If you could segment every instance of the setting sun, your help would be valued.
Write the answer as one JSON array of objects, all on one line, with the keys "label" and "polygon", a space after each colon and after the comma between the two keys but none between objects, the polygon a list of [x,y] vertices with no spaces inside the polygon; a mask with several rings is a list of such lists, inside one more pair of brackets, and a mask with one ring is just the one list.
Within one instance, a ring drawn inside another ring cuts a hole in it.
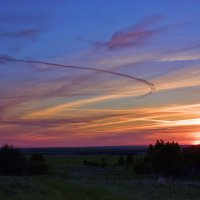
[{"label": "setting sun", "polygon": [[200,143],[200,132],[197,132],[192,135],[194,135],[194,139],[193,144],[195,145],[199,145]]},{"label": "setting sun", "polygon": [[0,200],[134,200],[200,200],[200,0],[171,0],[167,1],[151,0],[103,0],[0,0]]}]

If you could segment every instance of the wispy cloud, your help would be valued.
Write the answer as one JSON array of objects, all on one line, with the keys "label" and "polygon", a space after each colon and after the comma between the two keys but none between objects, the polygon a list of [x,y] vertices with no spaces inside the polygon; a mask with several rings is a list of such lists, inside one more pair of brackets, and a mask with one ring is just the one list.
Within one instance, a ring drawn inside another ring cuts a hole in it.
[{"label": "wispy cloud", "polygon": [[[35,15],[31,14],[19,14],[21,15],[12,14],[12,13],[8,15],[2,14],[0,17],[0,23],[1,21],[4,26],[1,28],[0,35],[0,39],[6,39],[4,38],[13,39],[26,39],[33,40],[37,39],[40,34],[44,31],[44,29],[49,22],[50,19],[53,19],[51,15],[43,14],[39,14]],[[18,24],[20,28],[17,28]],[[5,23],[6,25],[6,26],[4,25]]]},{"label": "wispy cloud", "polygon": [[[162,16],[148,18],[129,28],[118,31],[107,41],[96,44],[101,48],[109,51],[94,51],[90,49],[82,54],[76,54],[71,61],[68,57],[56,58],[54,62],[20,59],[7,55],[0,55],[0,67],[6,71],[7,80],[0,85],[0,125],[1,141],[12,141],[29,145],[33,140],[38,145],[66,145],[70,146],[77,145],[117,145],[146,144],[159,138],[170,140],[175,139],[182,143],[193,142],[199,129],[199,106],[198,101],[199,77],[200,77],[198,52],[194,53],[199,47],[198,43],[189,45],[169,45],[149,49],[139,48],[129,48],[146,44],[151,38],[164,30],[155,24],[161,20]],[[17,32],[8,32],[2,37],[13,38],[28,38],[37,37],[37,29],[27,29]],[[135,98],[144,94],[150,95],[152,91],[154,94],[142,99]],[[19,72],[16,80],[12,80],[12,73]],[[125,49],[125,51],[111,51],[116,49]],[[154,93],[154,83],[157,89]],[[11,139],[15,135],[15,140]]]},{"label": "wispy cloud", "polygon": [[151,26],[160,21],[163,17],[164,16],[158,15],[160,16],[155,16],[149,17],[145,19],[137,24],[125,29],[122,29],[114,33],[112,37],[108,41],[104,42],[95,42],[94,45],[96,49],[103,48],[105,48],[109,50],[120,49],[125,48],[132,47],[145,44],[151,37],[163,31],[163,29],[153,28]]},{"label": "wispy cloud", "polygon": [[1,38],[4,37],[2,38],[6,37],[11,39],[20,38],[29,39],[33,40],[31,39],[36,39],[38,36],[42,31],[42,29],[40,28],[29,28],[31,29],[26,29],[18,31],[2,31],[0,32],[0,36]]},{"label": "wispy cloud", "polygon": [[[93,142],[93,145],[102,145],[105,140],[107,141],[109,145],[120,145],[122,142],[124,145],[137,144],[148,144],[149,142],[153,142],[158,138],[162,138],[168,140],[177,140],[183,144],[192,143],[195,139],[200,126],[198,112],[199,114],[200,104],[189,105],[185,104],[186,105],[175,105],[164,107],[156,107],[152,108],[150,107],[134,109],[120,110],[85,109],[71,110],[60,116],[58,116],[52,113],[43,119],[39,118],[27,118],[5,119],[0,121],[1,132],[5,134],[4,139],[7,135],[11,140],[12,132],[18,133],[19,138],[23,138],[23,142],[28,141],[42,142],[46,140],[50,142],[54,141],[55,146],[57,141],[60,145],[64,140],[66,145],[71,146],[75,143],[69,144],[76,139],[76,144],[86,145],[89,143]],[[32,130],[37,130],[36,132],[32,133]],[[48,146],[50,143],[44,143]]]}]

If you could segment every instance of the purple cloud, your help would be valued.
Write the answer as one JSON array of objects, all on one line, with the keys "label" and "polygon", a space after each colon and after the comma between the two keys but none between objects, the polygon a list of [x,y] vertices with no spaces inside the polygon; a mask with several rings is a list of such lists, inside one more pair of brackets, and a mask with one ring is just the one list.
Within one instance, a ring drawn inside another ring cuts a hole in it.
[{"label": "purple cloud", "polygon": [[160,21],[163,17],[161,15],[159,16],[150,17],[146,19],[145,19],[141,22],[131,27],[124,29],[120,30],[113,34],[109,41],[105,42],[101,42],[101,41],[93,43],[96,49],[105,48],[109,50],[119,49],[137,46],[138,45],[142,45],[150,38],[163,30],[159,29],[151,28],[151,25],[155,24],[155,23]]}]

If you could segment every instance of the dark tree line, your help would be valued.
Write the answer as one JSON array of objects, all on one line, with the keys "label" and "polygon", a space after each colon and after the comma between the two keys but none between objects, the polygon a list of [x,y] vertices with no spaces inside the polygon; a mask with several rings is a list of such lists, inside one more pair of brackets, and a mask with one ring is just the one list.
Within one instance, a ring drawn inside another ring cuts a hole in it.
[{"label": "dark tree line", "polygon": [[22,175],[41,175],[46,173],[48,169],[47,166],[47,165],[43,156],[39,154],[35,154],[31,156],[28,158],[22,155],[18,149],[11,145],[5,144],[7,145],[3,145],[0,150],[0,175],[4,176],[13,175],[19,176]]},{"label": "dark tree line", "polygon": [[166,143],[162,140],[156,140],[158,141],[154,144],[156,145],[150,145],[148,153],[148,158],[150,165],[152,173],[153,172],[157,174],[161,174],[167,176],[179,176],[181,175],[185,177],[190,176],[200,177],[200,145],[185,147],[181,148],[179,144],[174,142],[168,142]]},{"label": "dark tree line", "polygon": [[[178,143],[174,142],[165,142],[162,140],[157,140],[155,144],[149,146],[148,152],[146,156],[141,156],[141,157],[130,155],[124,156],[120,156],[116,162],[114,163],[114,167],[124,168],[128,170],[134,170],[138,174],[144,175],[173,176],[179,176],[190,177],[194,176],[200,178],[200,146],[193,146],[185,148],[182,148]],[[99,167],[102,166],[109,166],[107,165],[102,165],[102,162],[94,161],[96,160],[90,161],[86,161],[86,160],[82,163],[87,166]]]},{"label": "dark tree line", "polygon": [[179,175],[181,172],[183,168],[184,159],[184,155],[182,150],[179,144],[174,142],[168,142],[166,143],[162,140],[156,140],[158,141],[154,144],[156,145],[150,145],[148,153],[148,157],[150,162],[151,170],[155,173],[165,175],[167,176],[172,175]]}]

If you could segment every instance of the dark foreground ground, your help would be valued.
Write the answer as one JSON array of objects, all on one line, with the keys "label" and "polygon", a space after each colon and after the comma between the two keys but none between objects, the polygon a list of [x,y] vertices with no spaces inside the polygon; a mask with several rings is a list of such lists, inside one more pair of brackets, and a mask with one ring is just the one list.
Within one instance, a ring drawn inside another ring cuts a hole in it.
[{"label": "dark foreground ground", "polygon": [[[108,168],[90,167],[82,166],[82,161],[85,159],[93,160],[92,159],[98,160],[103,156],[47,156],[46,158],[50,169],[48,175],[35,177],[0,177],[0,200],[76,200],[155,200],[199,200],[200,198],[200,182],[196,181],[187,181],[165,180],[162,184],[158,184],[157,179],[148,177],[137,177],[132,170],[127,170],[120,168],[106,167]],[[110,167],[115,162],[118,156],[111,156],[107,155],[106,158],[109,162]]]}]

